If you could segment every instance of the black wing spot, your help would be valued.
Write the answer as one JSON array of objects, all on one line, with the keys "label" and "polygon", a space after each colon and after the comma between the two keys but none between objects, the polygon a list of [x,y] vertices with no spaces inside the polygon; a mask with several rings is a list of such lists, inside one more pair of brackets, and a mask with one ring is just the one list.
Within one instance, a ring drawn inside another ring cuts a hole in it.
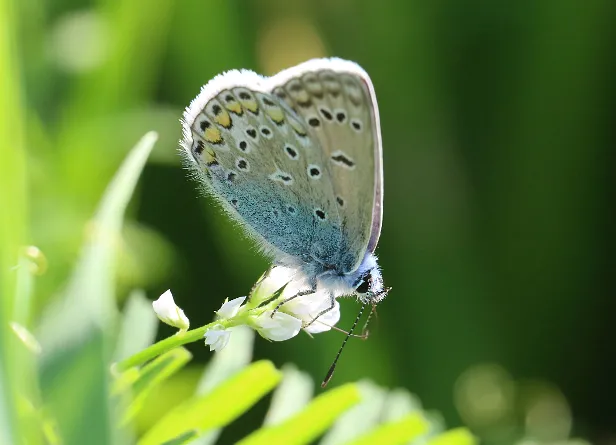
[{"label": "black wing spot", "polygon": [[293,179],[288,173],[280,171],[276,171],[276,172],[270,175],[269,178],[270,179],[274,181],[278,181],[282,182],[286,185],[290,185],[293,181]]},{"label": "black wing spot", "polygon": [[346,114],[343,112],[339,112],[337,113],[336,114],[336,118],[338,122],[342,123],[344,122],[346,118]]},{"label": "black wing spot", "polygon": [[196,146],[194,150],[200,156],[204,149],[204,143],[202,140],[198,140],[196,144]]},{"label": "black wing spot", "polygon": [[339,205],[339,206],[343,207],[344,205],[344,200],[339,196],[335,198],[337,199],[336,200]]},{"label": "black wing spot", "polygon": [[318,166],[316,166],[312,165],[308,167],[308,172],[311,177],[317,179],[315,178],[319,178],[321,176],[321,172]]},{"label": "black wing spot", "polygon": [[244,159],[243,158],[239,158],[236,163],[237,168],[241,170],[247,171],[249,168],[248,162]]},{"label": "black wing spot", "polygon": [[255,129],[254,128],[250,128],[246,130],[246,134],[252,138],[255,139],[257,137],[257,133]]},{"label": "black wing spot", "polygon": [[272,102],[269,98],[265,97],[263,99],[263,103],[269,106],[273,106],[275,105],[274,102]]},{"label": "black wing spot", "polygon": [[240,141],[238,146],[240,150],[245,152],[247,149],[247,142],[245,141]]},{"label": "black wing spot", "polygon": [[287,209],[288,213],[293,214],[297,213],[296,212],[296,211],[295,207],[291,206],[288,206]]},{"label": "black wing spot", "polygon": [[329,121],[333,120],[333,116],[327,109],[323,108],[322,108],[319,110],[323,117]]},{"label": "black wing spot", "polygon": [[319,209],[316,209],[315,212],[316,217],[321,220],[325,220],[326,218],[326,214],[323,210]]},{"label": "black wing spot", "polygon": [[263,125],[260,129],[261,133],[266,137],[270,137],[272,133],[270,129],[268,127],[264,126]]},{"label": "black wing spot", "polygon": [[238,200],[234,198],[234,199],[231,200],[231,202],[233,206],[237,206]]},{"label": "black wing spot", "polygon": [[351,122],[352,127],[357,131],[361,131],[362,127],[361,122],[355,119],[354,118]]},{"label": "black wing spot", "polygon": [[320,121],[318,118],[314,117],[308,120],[309,125],[310,125],[313,127],[317,127],[320,125]]},{"label": "black wing spot", "polygon": [[286,152],[291,159],[296,159],[298,158],[298,154],[297,152],[293,147],[289,145],[285,145],[285,147],[284,148]]},{"label": "black wing spot", "polygon": [[225,97],[225,99],[227,102],[231,102],[235,101],[235,99],[231,94],[227,94]]},{"label": "black wing spot", "polygon": [[246,92],[243,91],[239,93],[239,97],[244,100],[250,100],[251,98],[251,96]]},{"label": "black wing spot", "polygon": [[338,152],[339,153],[333,154],[331,158],[335,163],[342,164],[347,167],[351,168],[355,166],[355,163],[349,158],[342,153]]},{"label": "black wing spot", "polygon": [[214,104],[212,108],[212,112],[216,115],[220,114],[222,112],[222,108],[217,104]]},{"label": "black wing spot", "polygon": [[233,182],[237,176],[237,174],[235,172],[231,171],[227,173],[227,180],[231,182]]},{"label": "black wing spot", "polygon": [[211,125],[210,121],[204,120],[200,122],[200,127],[203,132],[205,132],[207,128],[209,128]]}]

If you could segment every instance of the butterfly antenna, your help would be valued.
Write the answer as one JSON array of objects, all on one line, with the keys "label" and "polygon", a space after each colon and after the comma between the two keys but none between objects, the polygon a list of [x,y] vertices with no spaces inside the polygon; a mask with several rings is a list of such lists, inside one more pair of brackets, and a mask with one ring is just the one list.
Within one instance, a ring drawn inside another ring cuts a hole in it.
[{"label": "butterfly antenna", "polygon": [[331,379],[333,375],[338,361],[341,355],[342,351],[357,325],[361,317],[366,306],[366,304],[363,304],[351,328],[347,334],[343,342],[324,379],[321,385],[322,388],[325,388]]},{"label": "butterfly antenna", "polygon": [[360,337],[367,339],[369,334],[368,327],[374,313],[375,316],[376,314],[376,304],[373,304],[370,312],[362,329],[362,333],[361,333]]}]

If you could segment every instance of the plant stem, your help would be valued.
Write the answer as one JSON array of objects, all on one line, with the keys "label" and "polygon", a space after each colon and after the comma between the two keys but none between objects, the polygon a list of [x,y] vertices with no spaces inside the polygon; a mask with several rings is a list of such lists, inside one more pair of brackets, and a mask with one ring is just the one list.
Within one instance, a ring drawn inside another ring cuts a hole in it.
[{"label": "plant stem", "polygon": [[206,331],[215,324],[221,324],[225,325],[224,320],[219,320],[198,328],[183,332],[179,332],[172,336],[160,341],[133,355],[115,364],[114,369],[122,373],[132,367],[140,365],[164,353],[182,345],[203,339]]}]

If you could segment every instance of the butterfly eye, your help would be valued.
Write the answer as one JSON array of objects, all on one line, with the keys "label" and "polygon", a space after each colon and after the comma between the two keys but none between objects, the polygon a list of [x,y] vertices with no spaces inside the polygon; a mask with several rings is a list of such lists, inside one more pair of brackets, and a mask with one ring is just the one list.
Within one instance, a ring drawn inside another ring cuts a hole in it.
[{"label": "butterfly eye", "polygon": [[372,278],[370,274],[365,274],[367,275],[364,275],[361,282],[357,288],[356,289],[357,292],[363,294],[367,293],[370,287],[371,282]]}]

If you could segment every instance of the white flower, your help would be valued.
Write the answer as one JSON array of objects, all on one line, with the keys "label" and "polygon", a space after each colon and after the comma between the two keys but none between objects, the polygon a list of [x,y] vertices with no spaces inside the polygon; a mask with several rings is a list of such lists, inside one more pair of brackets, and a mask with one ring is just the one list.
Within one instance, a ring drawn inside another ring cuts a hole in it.
[{"label": "white flower", "polygon": [[157,300],[152,303],[153,308],[158,318],[163,322],[171,326],[179,328],[182,331],[186,331],[189,327],[189,321],[182,309],[175,304],[171,291],[167,290]]},{"label": "white flower", "polygon": [[[314,293],[298,297],[284,304],[279,310],[301,319],[304,325],[311,323],[303,329],[307,332],[313,334],[324,332],[329,330],[340,320],[340,304],[336,299],[334,302],[334,307],[329,310],[331,303],[329,292],[319,291]],[[316,320],[313,320],[324,310],[328,310]]]},{"label": "white flower", "polygon": [[282,341],[290,339],[298,334],[302,327],[302,321],[286,313],[279,311],[275,313],[271,310],[263,312],[260,316],[252,318],[253,327],[258,331],[261,336],[274,341]]},{"label": "white flower", "polygon": [[221,307],[216,313],[218,317],[224,319],[228,319],[234,317],[238,312],[240,307],[246,299],[246,297],[240,297],[234,299],[230,301],[225,300],[225,301]]},{"label": "white flower", "polygon": [[220,324],[216,324],[206,331],[204,336],[205,340],[205,344],[210,346],[210,351],[219,351],[223,349],[227,344],[230,338],[231,332],[229,329],[225,329],[223,325]]},{"label": "white flower", "polygon": [[268,274],[260,280],[253,290],[251,297],[251,304],[259,304],[270,297],[281,288],[286,285],[286,286],[280,298],[287,298],[294,295],[301,290],[308,287],[303,278],[297,276],[296,270],[280,266],[276,266],[270,270]]},{"label": "white flower", "polygon": [[[290,315],[301,320],[304,325],[313,322],[304,328],[307,332],[314,334],[330,330],[340,319],[340,305],[336,300],[333,308],[312,322],[316,316],[330,307],[331,303],[329,292],[320,291],[292,299],[279,308],[279,311]],[[287,285],[277,301],[282,302],[300,292],[310,289],[304,277],[293,269],[277,266],[272,269],[267,276],[263,278],[253,291],[253,296],[258,302],[270,297],[285,284]]]}]

